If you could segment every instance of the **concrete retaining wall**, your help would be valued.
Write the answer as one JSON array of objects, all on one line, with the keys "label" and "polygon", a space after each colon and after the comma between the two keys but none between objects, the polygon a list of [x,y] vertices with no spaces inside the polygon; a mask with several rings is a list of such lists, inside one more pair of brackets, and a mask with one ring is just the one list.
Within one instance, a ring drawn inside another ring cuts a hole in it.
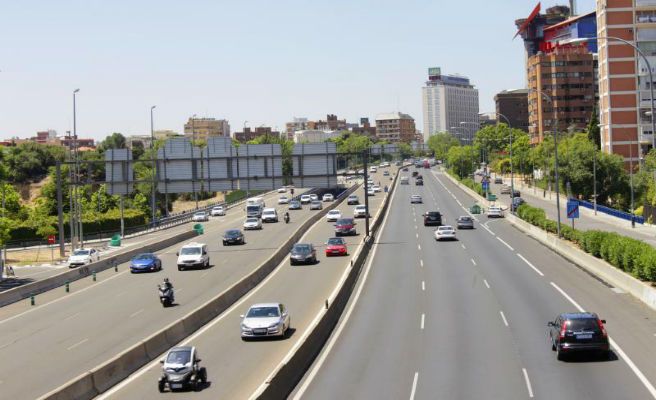
[{"label": "concrete retaining wall", "polygon": [[311,332],[292,355],[275,373],[264,389],[257,399],[286,399],[303,377],[321,351],[331,335],[349,301],[351,295],[356,286],[360,273],[374,242],[375,235],[381,225],[389,204],[392,195],[396,187],[396,183],[399,174],[397,173],[389,191],[370,228],[371,237],[366,237],[358,252],[352,259],[351,269],[333,299],[329,299],[329,306],[315,326],[311,328]]},{"label": "concrete retaining wall", "polygon": [[136,344],[117,356],[88,372],[77,377],[40,398],[44,400],[80,400],[91,399],[107,390],[173,346],[225,311],[237,301],[264,280],[287,256],[292,247],[313,224],[324,217],[327,212],[336,207],[343,200],[357,189],[356,185],[345,191],[331,204],[305,221],[297,231],[276,250],[273,255],[250,274],[198,308],[190,312],[186,316],[155,333],[143,341]]},{"label": "concrete retaining wall", "polygon": [[[518,229],[532,237],[573,263],[614,286],[621,289],[635,297],[647,305],[651,308],[656,310],[656,289],[606,262],[587,253],[568,241],[563,239],[559,239],[556,235],[551,234],[527,222],[512,214],[508,213],[505,218]],[[448,178],[472,196],[487,204],[487,201],[482,199],[477,193],[462,184],[447,174]]]},{"label": "concrete retaining wall", "polygon": [[72,282],[113,267],[116,264],[124,263],[132,259],[135,255],[145,252],[155,252],[196,236],[195,231],[191,230],[157,242],[131,249],[127,251],[87,265],[73,269],[45,279],[11,289],[4,292],[0,293],[0,306],[4,306],[29,297],[64,285],[67,281]]}]

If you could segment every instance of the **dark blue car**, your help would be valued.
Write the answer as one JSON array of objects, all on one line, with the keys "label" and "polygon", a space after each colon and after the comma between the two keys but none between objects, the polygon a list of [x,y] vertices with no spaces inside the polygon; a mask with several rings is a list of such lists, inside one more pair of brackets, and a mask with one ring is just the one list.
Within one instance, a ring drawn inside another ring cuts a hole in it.
[{"label": "dark blue car", "polygon": [[160,271],[162,268],[162,262],[155,254],[151,253],[142,253],[132,258],[130,265],[130,270],[132,273],[139,272],[145,272]]}]

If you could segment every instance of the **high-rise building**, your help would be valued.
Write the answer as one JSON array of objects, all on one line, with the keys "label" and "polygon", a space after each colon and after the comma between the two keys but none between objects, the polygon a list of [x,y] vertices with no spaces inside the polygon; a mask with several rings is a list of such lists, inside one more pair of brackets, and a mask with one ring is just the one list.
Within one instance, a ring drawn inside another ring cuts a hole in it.
[{"label": "high-rise building", "polygon": [[543,141],[545,134],[560,132],[585,130],[595,108],[597,96],[596,42],[585,43],[580,40],[596,36],[596,25],[595,12],[579,16],[571,17],[569,7],[559,6],[548,8],[545,14],[540,14],[539,2],[528,18],[517,20],[518,31],[516,35],[521,35],[525,45],[527,61],[528,114],[528,131],[534,144]]},{"label": "high-rise building", "polygon": [[528,108],[528,95],[529,91],[526,89],[516,89],[514,90],[504,90],[496,94],[494,98],[496,107],[496,115],[494,115],[495,122],[505,122],[505,120],[498,115],[501,114],[508,118],[511,127],[523,130],[527,132],[529,127]]},{"label": "high-rise building", "polygon": [[[654,138],[649,114],[651,103],[649,69],[644,61],[632,47],[619,41],[599,39],[598,43],[599,49],[599,102],[602,151],[623,155],[627,167],[631,161],[635,166],[642,156],[647,153],[653,144]],[[597,2],[597,35],[617,37],[633,43],[645,54],[654,74],[656,66],[656,0],[605,0]]]},{"label": "high-rise building", "polygon": [[414,119],[410,115],[398,112],[393,112],[389,113],[378,114],[376,117],[376,135],[379,139],[388,141],[389,143],[404,142],[409,143],[414,140],[414,136],[416,132]]},{"label": "high-rise building", "polygon": [[185,136],[192,137],[199,139],[206,139],[210,136],[219,136],[230,137],[230,126],[227,120],[223,119],[207,118],[202,118],[190,117],[188,121],[184,126],[184,130]]},{"label": "high-rise building", "polygon": [[424,142],[427,142],[429,136],[439,132],[450,131],[452,127],[460,128],[453,132],[460,139],[461,143],[472,143],[475,132],[479,130],[479,103],[478,90],[472,85],[467,77],[456,75],[442,75],[440,68],[428,68],[428,80],[422,90],[423,106]]}]

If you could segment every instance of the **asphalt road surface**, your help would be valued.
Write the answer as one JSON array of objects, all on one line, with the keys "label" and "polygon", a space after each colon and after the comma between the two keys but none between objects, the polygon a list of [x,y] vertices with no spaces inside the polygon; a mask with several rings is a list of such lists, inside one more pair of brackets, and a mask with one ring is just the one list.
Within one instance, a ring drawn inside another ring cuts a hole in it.
[{"label": "asphalt road surface", "polygon": [[[250,397],[267,378],[308,328],[310,323],[324,306],[324,302],[334,289],[349,263],[350,257],[325,257],[323,251],[326,240],[334,235],[334,225],[323,220],[313,226],[300,241],[313,243],[317,249],[319,264],[290,266],[288,258],[282,262],[267,280],[252,291],[233,307],[182,343],[197,346],[208,374],[209,386],[199,392],[190,394],[178,394],[181,399],[186,396],[196,399],[245,399]],[[288,308],[291,319],[291,328],[287,338],[283,340],[262,340],[243,342],[240,337],[240,315],[245,313],[250,305],[263,302],[281,302]],[[99,398],[126,399],[172,398],[171,393],[158,394],[157,381],[161,374],[161,365],[156,360]],[[346,237],[350,254],[354,253],[364,237],[364,220],[359,218],[357,228],[359,236]],[[370,213],[374,217],[382,202],[384,193],[378,193],[369,200]],[[343,203],[337,208],[345,215],[352,215],[353,206]],[[389,181],[387,177],[381,177],[381,170],[373,178],[376,183],[380,180],[382,185]],[[364,203],[363,188],[356,191],[360,199],[360,204]]]},{"label": "asphalt road surface", "polygon": [[[314,213],[306,206],[302,211],[291,211],[291,222],[287,225],[280,219],[279,223],[264,224],[264,230],[245,232],[247,245],[222,247],[220,236],[225,229],[240,227],[245,219],[243,210],[229,210],[226,216],[214,218],[206,227],[205,234],[189,241],[208,243],[211,265],[209,269],[177,271],[176,254],[182,244],[170,247],[158,252],[164,267],[162,272],[130,274],[127,263],[120,265],[118,273],[111,269],[98,274],[96,283],[90,277],[71,283],[71,293],[67,294],[62,287],[37,296],[37,306],[31,307],[27,299],[0,309],[0,358],[12,361],[0,363],[0,397],[8,399],[34,399],[63,384],[82,373],[91,369],[198,307],[254,270],[308,218]],[[157,284],[168,276],[175,287],[176,307],[166,308],[161,307],[157,294]],[[277,194],[266,197],[270,206],[277,202]],[[275,205],[280,210],[287,207]]]},{"label": "asphalt road surface", "polygon": [[[378,240],[370,267],[363,272],[360,297],[353,298],[335,333],[292,397],[296,399],[517,399],[540,398],[569,399],[656,399],[653,384],[656,380],[656,313],[629,296],[609,287],[523,234],[501,219],[491,220],[479,215],[475,230],[457,232],[458,241],[436,242],[433,238],[433,227],[423,227],[422,212],[439,209],[451,225],[474,201],[441,174],[426,173],[425,186],[399,185],[388,219]],[[546,323],[559,313],[582,309],[599,313],[607,322],[613,352],[610,360],[581,356],[562,362],[557,360],[548,340]],[[409,205],[409,196],[416,193],[423,196],[424,204]]]}]

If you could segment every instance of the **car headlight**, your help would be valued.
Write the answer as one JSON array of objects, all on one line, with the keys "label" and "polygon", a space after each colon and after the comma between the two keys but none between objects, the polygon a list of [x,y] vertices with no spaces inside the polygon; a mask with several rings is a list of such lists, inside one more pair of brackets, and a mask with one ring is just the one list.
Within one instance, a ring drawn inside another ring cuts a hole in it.
[{"label": "car headlight", "polygon": [[249,329],[251,328],[246,325],[242,323],[241,325],[241,329],[244,330],[251,330]]},{"label": "car headlight", "polygon": [[280,324],[281,322],[279,321],[275,323],[270,325],[268,328],[270,329],[273,328],[277,328]]}]

